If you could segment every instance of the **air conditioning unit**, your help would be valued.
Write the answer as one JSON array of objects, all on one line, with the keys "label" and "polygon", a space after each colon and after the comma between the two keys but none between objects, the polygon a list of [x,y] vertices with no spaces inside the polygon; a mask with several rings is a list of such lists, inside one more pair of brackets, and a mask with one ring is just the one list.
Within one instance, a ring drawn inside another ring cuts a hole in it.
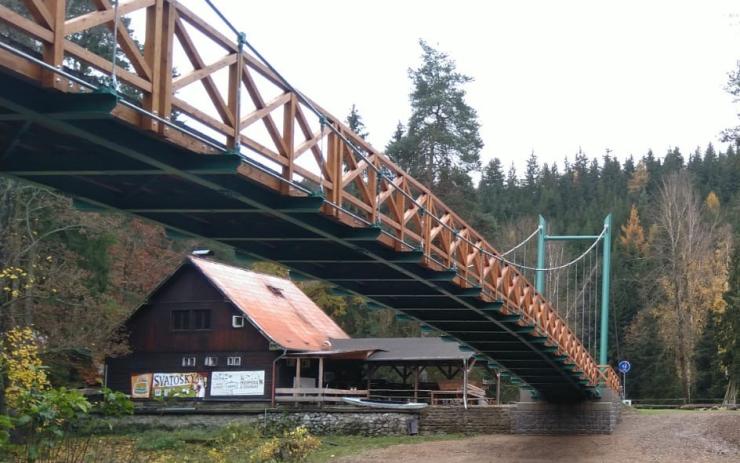
[{"label": "air conditioning unit", "polygon": [[245,317],[243,316],[237,315],[233,315],[232,318],[232,327],[237,328],[243,328],[245,325]]}]

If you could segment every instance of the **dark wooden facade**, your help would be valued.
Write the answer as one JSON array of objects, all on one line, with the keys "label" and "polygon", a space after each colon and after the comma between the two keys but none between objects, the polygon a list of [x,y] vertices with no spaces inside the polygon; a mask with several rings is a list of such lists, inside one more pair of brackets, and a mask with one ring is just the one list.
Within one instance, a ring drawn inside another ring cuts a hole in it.
[{"label": "dark wooden facade", "polygon": [[[263,396],[239,396],[238,400],[271,401],[273,362],[284,352],[278,348],[271,350],[270,341],[247,320],[242,328],[233,328],[232,315],[245,315],[233,304],[191,263],[187,262],[162,284],[126,323],[131,351],[127,356],[107,360],[106,381],[109,388],[131,394],[131,376],[135,374],[198,372],[207,373],[209,378],[205,399],[210,399],[210,376],[213,371],[264,371],[265,386]],[[190,311],[190,323],[189,329],[176,329],[174,311]],[[208,325],[206,329],[195,323],[195,311],[198,311],[200,325],[203,325],[203,314],[208,313]],[[237,366],[226,365],[228,357],[239,357],[241,364]],[[195,366],[183,366],[183,357],[195,357]],[[216,366],[205,365],[205,357],[217,357]],[[284,378],[279,385],[288,381]],[[218,397],[225,400],[230,397]]]}]

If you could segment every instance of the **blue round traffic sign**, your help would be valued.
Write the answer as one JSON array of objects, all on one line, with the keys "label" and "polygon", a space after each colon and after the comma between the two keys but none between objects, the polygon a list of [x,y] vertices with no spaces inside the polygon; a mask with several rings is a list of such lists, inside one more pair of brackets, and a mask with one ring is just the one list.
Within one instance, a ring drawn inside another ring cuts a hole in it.
[{"label": "blue round traffic sign", "polygon": [[629,361],[623,360],[618,363],[618,369],[620,372],[625,374],[630,371],[631,367],[631,365]]}]

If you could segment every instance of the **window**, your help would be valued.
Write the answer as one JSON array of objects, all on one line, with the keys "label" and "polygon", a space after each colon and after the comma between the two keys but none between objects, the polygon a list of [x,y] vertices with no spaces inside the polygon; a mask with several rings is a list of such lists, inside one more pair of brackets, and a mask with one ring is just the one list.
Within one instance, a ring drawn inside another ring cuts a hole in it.
[{"label": "window", "polygon": [[206,356],[204,362],[205,366],[209,366],[214,367],[212,366],[217,366],[218,362],[218,357],[212,356]]},{"label": "window", "polygon": [[232,327],[237,328],[243,328],[245,325],[245,319],[243,316],[235,315],[233,316],[232,317]]},{"label": "window", "polygon": [[190,311],[186,310],[173,310],[172,313],[172,328],[175,330],[185,330],[190,329]]},{"label": "window", "polygon": [[266,285],[267,287],[275,296],[284,297],[282,289],[274,286],[268,285]]},{"label": "window", "polygon": [[210,314],[211,310],[172,310],[172,330],[203,330],[211,328],[211,319]]},{"label": "window", "polygon": [[227,366],[240,366],[241,364],[241,357],[237,356],[233,356],[235,357],[228,357],[227,360]]},{"label": "window", "polygon": [[210,329],[210,310],[193,310],[193,329]]},{"label": "window", "polygon": [[192,367],[196,366],[196,357],[182,357],[182,366],[185,367]]}]

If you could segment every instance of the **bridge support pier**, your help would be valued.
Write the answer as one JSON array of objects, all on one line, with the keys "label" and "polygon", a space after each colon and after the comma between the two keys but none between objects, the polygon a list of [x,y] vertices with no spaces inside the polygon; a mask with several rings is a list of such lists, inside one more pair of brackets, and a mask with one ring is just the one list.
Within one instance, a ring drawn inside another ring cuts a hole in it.
[{"label": "bridge support pier", "polygon": [[528,391],[520,389],[520,401],[515,404],[511,411],[511,429],[513,434],[609,434],[613,432],[620,418],[622,405],[619,396],[607,388],[602,388],[602,399],[574,402],[552,403],[540,400],[533,400]]}]

